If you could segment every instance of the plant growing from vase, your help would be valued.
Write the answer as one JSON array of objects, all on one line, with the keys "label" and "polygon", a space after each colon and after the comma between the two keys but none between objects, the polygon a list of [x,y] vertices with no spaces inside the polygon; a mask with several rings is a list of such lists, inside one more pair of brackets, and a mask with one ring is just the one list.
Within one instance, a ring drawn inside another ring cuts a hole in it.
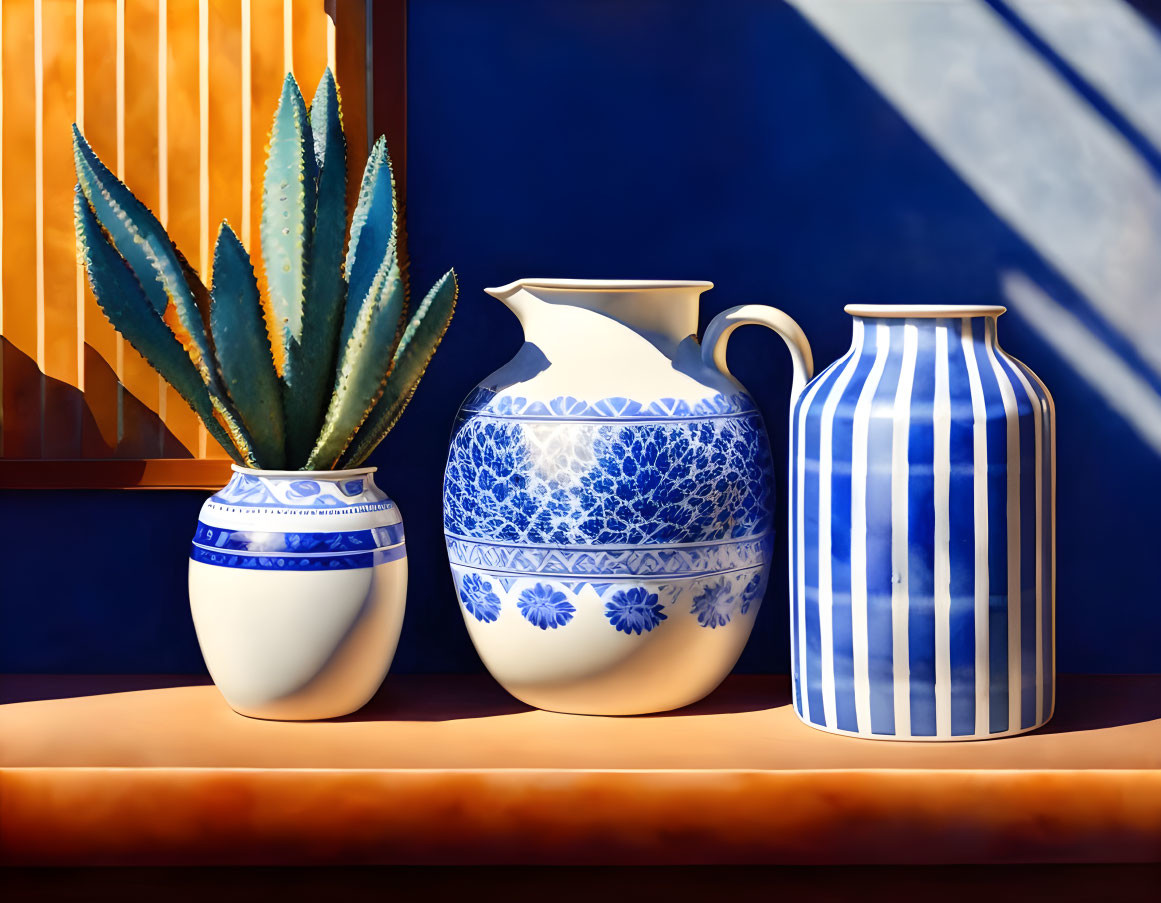
[{"label": "plant growing from vase", "polygon": [[266,469],[330,469],[361,464],[396,422],[450,322],[457,292],[454,271],[442,276],[408,320],[407,283],[398,254],[394,185],[385,140],[379,137],[366,164],[345,253],[347,162],[336,84],[328,69],[308,109],[292,75],[287,75],[271,131],[263,192],[261,247],[267,292],[262,298],[249,256],[229,224],[222,222],[215,245],[212,282],[208,290],[151,212],[104,166],[74,125],[74,153],[78,183],[74,199],[79,250],[100,307],[117,330],[187,401],[212,435],[239,465]]},{"label": "plant growing from vase", "polygon": [[103,164],[74,125],[74,156],[78,182],[74,201],[78,251],[99,305],[118,332],[175,388],[235,462],[235,476],[203,509],[191,551],[190,587],[195,624],[211,674],[235,709],[274,719],[327,717],[358,709],[381,683],[394,651],[403,610],[407,571],[399,512],[361,465],[399,418],[449,324],[458,292],[453,271],[440,278],[409,317],[405,263],[400,257],[394,184],[385,140],[380,136],[367,161],[347,236],[347,153],[336,83],[327,69],[308,108],[293,76],[287,74],[271,129],[263,190],[261,245],[266,293],[262,295],[248,252],[225,221],[218,231],[209,290],[151,212]]}]

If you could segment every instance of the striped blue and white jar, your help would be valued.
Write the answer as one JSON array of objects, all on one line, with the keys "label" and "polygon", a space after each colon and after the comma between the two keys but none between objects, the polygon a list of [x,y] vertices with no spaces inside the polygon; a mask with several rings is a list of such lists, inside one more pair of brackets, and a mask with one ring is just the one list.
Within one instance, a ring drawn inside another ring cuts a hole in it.
[{"label": "striped blue and white jar", "polygon": [[397,506],[374,484],[374,468],[320,472],[264,471],[235,467],[231,481],[204,503],[191,546],[189,580],[192,616],[208,670],[229,704],[242,715],[281,720],[302,720],[337,717],[361,708],[381,685],[393,658],[403,620],[407,581],[407,565],[402,521]]},{"label": "striped blue and white jar", "polygon": [[849,352],[807,384],[792,410],[790,480],[792,654],[794,707],[806,724],[828,731],[870,738],[905,740],[954,740],[999,737],[1035,729],[1051,718],[1054,702],[1054,406],[1048,390],[1033,372],[998,347],[995,325],[1003,307],[852,305],[853,341]]}]

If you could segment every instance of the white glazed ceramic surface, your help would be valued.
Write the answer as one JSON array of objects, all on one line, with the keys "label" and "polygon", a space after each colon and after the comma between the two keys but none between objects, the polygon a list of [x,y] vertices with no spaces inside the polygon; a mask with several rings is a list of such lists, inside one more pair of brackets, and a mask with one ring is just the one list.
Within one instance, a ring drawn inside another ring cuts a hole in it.
[{"label": "white glazed ceramic surface", "polygon": [[231,707],[245,716],[282,720],[309,720],[342,716],[363,707],[382,683],[395,652],[404,614],[407,570],[402,524],[397,507],[374,485],[373,468],[333,472],[270,472],[236,468],[232,481],[204,504],[191,550],[189,581],[192,614],[199,642],[211,676]]},{"label": "white glazed ceramic surface", "polygon": [[[533,279],[490,290],[519,316],[527,340],[513,360],[482,382],[463,404],[453,432],[444,487],[444,523],[452,574],[472,640],[489,671],[513,696],[540,708],[574,713],[624,715],[668,710],[695,702],[714,689],[734,666],[751,632],[764,593],[773,543],[771,461],[763,420],[750,398],[723,366],[727,334],[742,323],[763,323],[788,336],[779,312],[758,305],[726,312],[711,323],[704,351],[696,339],[699,296],[711,283]],[[799,359],[810,352],[790,336]]]}]

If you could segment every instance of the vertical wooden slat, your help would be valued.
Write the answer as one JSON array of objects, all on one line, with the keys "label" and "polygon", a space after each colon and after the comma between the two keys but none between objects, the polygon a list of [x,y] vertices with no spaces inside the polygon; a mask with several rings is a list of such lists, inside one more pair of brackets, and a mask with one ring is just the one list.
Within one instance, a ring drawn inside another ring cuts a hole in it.
[{"label": "vertical wooden slat", "polygon": [[293,20],[293,0],[283,0],[283,56],[282,67],[284,72],[293,70],[293,33],[294,29]]},{"label": "vertical wooden slat", "polygon": [[327,5],[338,35],[336,50],[336,78],[340,86],[344,128],[348,144],[349,170],[352,175],[348,182],[348,209],[352,211],[357,197],[361,173],[367,157],[369,131],[366,119],[367,99],[365,44],[366,24],[366,0],[333,0]]},{"label": "vertical wooden slat", "polygon": [[32,0],[18,0],[2,3],[3,53],[3,103],[5,119],[3,137],[3,178],[5,225],[3,232],[3,269],[4,319],[0,327],[5,339],[3,357],[4,453],[10,457],[39,457],[41,453],[41,376],[37,363],[37,295],[36,272],[37,242],[33,218],[36,207],[36,160],[34,76],[34,8]]},{"label": "vertical wooden slat", "polygon": [[308,104],[328,63],[327,52],[327,16],[319,14],[321,4],[315,0],[295,0],[292,24],[293,40],[293,71]]},{"label": "vertical wooden slat", "polygon": [[[125,139],[124,116],[124,96],[125,92],[124,73],[124,0],[115,0],[114,25],[114,40],[115,140],[116,154],[113,169],[119,179],[124,179],[124,143]],[[125,342],[123,337],[118,334],[115,341],[115,359],[114,368],[118,382],[117,391],[117,455],[121,455],[121,447],[125,437],[124,408],[124,372]]]},{"label": "vertical wooden slat", "polygon": [[247,247],[250,252],[264,297],[266,289],[265,272],[262,264],[260,230],[263,177],[270,129],[284,74],[282,37],[283,31],[283,0],[251,0],[250,42],[249,47],[252,90],[249,100],[251,127],[250,175],[251,189],[249,202],[251,223],[250,243]]},{"label": "vertical wooden slat", "polygon": [[[205,68],[207,96],[202,100],[206,107],[208,134],[206,221],[207,259],[200,270],[208,287],[212,276],[212,254],[219,224],[226,219],[236,231],[240,225],[243,207],[239,186],[242,163],[241,83],[242,79],[241,38],[241,9],[237,0],[202,0],[206,3],[208,64]],[[202,453],[202,457],[226,457],[226,452],[210,439]]]},{"label": "vertical wooden slat", "polygon": [[4,294],[2,277],[4,261],[3,247],[4,243],[4,214],[3,191],[4,180],[3,171],[3,141],[4,137],[3,116],[3,88],[4,84],[3,61],[3,44],[4,22],[2,7],[0,7],[0,458],[4,457],[4,366],[6,341],[3,337],[4,309]]},{"label": "vertical wooden slat", "polygon": [[[209,0],[198,0],[198,90],[199,112],[199,252],[196,266],[199,272],[208,276],[212,267],[209,246],[209,70],[210,66],[208,30]],[[199,426],[198,437],[198,457],[206,457],[209,446],[208,436],[204,426]]]},{"label": "vertical wooden slat", "polygon": [[[157,53],[157,134],[156,149],[158,168],[158,217],[163,227],[168,229],[169,218],[168,197],[168,51],[167,0],[158,0],[156,41]],[[163,426],[160,432],[161,445],[159,456],[165,457],[172,453],[184,451],[168,428],[168,387],[164,379],[158,374],[158,399],[157,412]]]},{"label": "vertical wooden slat", "polygon": [[[198,0],[167,0],[167,150],[169,235],[196,268],[199,264],[200,230],[199,185],[199,146],[200,142],[198,80]],[[167,391],[167,425],[184,449],[193,454],[197,454],[200,429],[200,422],[187,403],[170,387]]]},{"label": "vertical wooden slat", "polygon": [[371,125],[374,136],[384,135],[390,148],[398,195],[405,199],[407,160],[406,125],[407,111],[407,61],[406,54],[407,0],[379,0],[374,3],[368,64],[372,73],[374,88],[371,110]]},{"label": "vertical wooden slat", "polygon": [[210,245],[212,249],[220,222],[226,220],[236,231],[240,228],[243,206],[238,185],[243,160],[242,147],[242,125],[239,111],[242,105],[241,9],[236,0],[211,0],[209,8],[209,51],[212,64],[209,73],[209,179]]},{"label": "vertical wooden slat", "polygon": [[379,0],[373,4],[373,14],[369,28],[370,40],[367,45],[367,63],[373,85],[371,105],[370,129],[373,136],[384,135],[390,151],[400,212],[400,224],[398,238],[399,255],[405,287],[409,290],[409,253],[406,225],[406,184],[407,162],[406,124],[407,110],[407,60],[406,56],[407,0]]},{"label": "vertical wooden slat", "polygon": [[[45,371],[44,231],[43,166],[43,102],[44,86],[43,21],[44,15],[43,0],[34,0],[33,51],[34,153],[34,181],[35,201],[34,205],[36,304],[36,363],[41,372]],[[43,443],[44,402],[43,379],[40,398],[41,412],[41,431]]]},{"label": "vertical wooden slat", "polygon": [[[122,99],[119,136],[126,184],[147,207],[156,213],[159,205],[157,132],[158,98],[157,6],[154,0],[121,0],[124,34],[122,67],[126,87]],[[158,455],[164,447],[163,427],[157,415],[159,388],[156,371],[126,342],[123,347],[122,369],[124,392],[122,400],[123,433],[118,456],[138,458]]]},{"label": "vertical wooden slat", "polygon": [[[74,123],[84,132],[84,99],[85,95],[84,76],[84,0],[75,0],[75,13],[74,48],[76,55],[74,68],[75,74],[75,86]],[[76,262],[75,279],[76,356],[78,373],[77,385],[82,394],[85,390],[85,276],[83,264],[78,257]],[[81,448],[78,452],[77,458],[83,456],[83,425],[82,427]]]},{"label": "vertical wooden slat", "polygon": [[251,102],[252,88],[251,33],[251,0],[241,0],[240,11],[240,34],[239,47],[241,78],[241,91],[239,99],[241,134],[241,189],[239,199],[242,208],[239,235],[245,248],[251,249],[252,215],[251,199],[252,187],[253,127]]},{"label": "vertical wooden slat", "polygon": [[[116,5],[114,0],[84,0],[83,54],[85,137],[98,155],[111,164],[115,164],[117,145],[115,85],[110,77],[116,70]],[[100,310],[90,288],[86,284],[84,325],[85,343],[83,366],[84,371],[87,415],[82,426],[82,448],[85,457],[110,457],[116,453],[118,442],[118,413],[120,389],[115,372],[117,335]]]},{"label": "vertical wooden slat", "polygon": [[47,457],[68,458],[79,457],[81,450],[81,403],[77,346],[75,247],[72,205],[74,177],[69,135],[76,107],[76,32],[74,4],[51,0],[42,7],[42,149],[41,213],[44,320],[45,417],[43,454]]}]

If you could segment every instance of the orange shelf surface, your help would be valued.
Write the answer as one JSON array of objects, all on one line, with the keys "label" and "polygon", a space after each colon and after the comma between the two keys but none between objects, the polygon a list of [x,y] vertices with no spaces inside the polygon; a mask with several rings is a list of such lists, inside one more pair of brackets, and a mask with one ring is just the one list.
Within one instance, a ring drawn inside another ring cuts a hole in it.
[{"label": "orange shelf surface", "polygon": [[974,743],[887,743],[826,735],[798,723],[789,705],[785,677],[735,676],[705,702],[669,715],[623,718],[572,716],[531,710],[512,699],[485,677],[390,677],[376,700],[355,716],[323,723],[269,723],[234,715],[211,685],[189,677],[10,676],[0,676],[0,863],[12,865],[445,864],[726,864],[1124,862],[1161,862],[1161,677],[1063,677],[1056,716],[1046,729],[1024,736]]}]

